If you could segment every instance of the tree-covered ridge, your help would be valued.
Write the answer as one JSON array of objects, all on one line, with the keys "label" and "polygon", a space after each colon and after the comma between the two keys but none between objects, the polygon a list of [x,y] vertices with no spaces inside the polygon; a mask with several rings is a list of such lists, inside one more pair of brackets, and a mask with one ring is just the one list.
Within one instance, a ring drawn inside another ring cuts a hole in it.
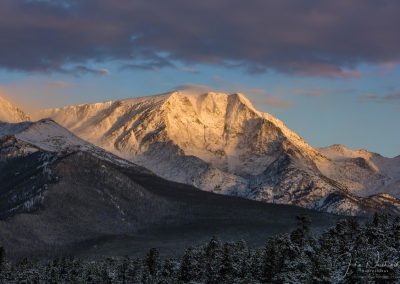
[{"label": "tree-covered ridge", "polygon": [[348,219],[338,222],[336,226],[317,236],[309,231],[309,219],[305,217],[298,217],[298,228],[290,233],[269,238],[263,248],[250,249],[243,240],[233,243],[223,243],[214,237],[207,243],[201,246],[188,248],[179,259],[161,258],[157,249],[151,249],[144,258],[109,258],[93,261],[85,261],[70,257],[65,257],[44,263],[32,263],[27,259],[12,264],[4,258],[4,249],[0,249],[1,269],[0,283],[367,283],[397,283],[400,278],[400,218],[376,214],[370,221],[361,224],[355,219]]}]

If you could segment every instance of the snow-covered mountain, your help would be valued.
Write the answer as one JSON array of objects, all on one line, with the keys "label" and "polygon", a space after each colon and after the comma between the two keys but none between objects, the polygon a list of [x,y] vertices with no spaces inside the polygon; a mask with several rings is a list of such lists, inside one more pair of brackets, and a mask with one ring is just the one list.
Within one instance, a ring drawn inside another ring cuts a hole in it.
[{"label": "snow-covered mountain", "polygon": [[352,150],[342,145],[336,144],[331,146],[319,149],[321,153],[330,159],[332,163],[320,164],[319,169],[327,176],[333,179],[338,180],[345,185],[355,194],[362,196],[367,196],[377,194],[388,193],[396,197],[400,197],[400,156],[392,158],[383,157],[379,154],[364,150]]},{"label": "snow-covered mountain", "polygon": [[391,211],[397,211],[396,202],[389,198],[373,198],[368,196],[386,192],[379,184],[386,173],[396,173],[385,179],[391,186],[386,188],[397,197],[399,192],[396,167],[398,159],[391,162],[373,162],[387,169],[384,173],[375,168],[376,177],[368,174],[369,169],[360,157],[338,158],[328,149],[316,150],[279,120],[269,114],[258,111],[243,94],[209,93],[197,95],[181,91],[160,95],[123,100],[81,105],[45,110],[35,114],[36,118],[50,117],[80,137],[113,153],[148,168],[157,174],[167,179],[193,185],[204,190],[267,202],[290,204],[331,212],[353,215],[361,214],[379,209],[386,203]]},{"label": "snow-covered mountain", "polygon": [[295,216],[307,214],[313,218],[313,229],[320,230],[334,224],[340,217],[291,206],[265,204],[243,199],[209,193],[188,185],[175,183],[161,178],[144,168],[122,159],[79,138],[48,118],[37,122],[27,122],[12,124],[0,122],[0,243],[7,248],[7,256],[16,259],[32,254],[36,257],[71,254],[98,254],[97,246],[109,247],[112,255],[126,255],[130,253],[145,253],[157,242],[172,251],[181,251],[188,241],[196,243],[216,234],[227,240],[239,237],[247,240],[256,246],[263,245],[265,236],[291,231],[296,225]]},{"label": "snow-covered mountain", "polygon": [[5,122],[16,123],[20,122],[29,121],[29,117],[20,109],[13,104],[8,100],[3,97],[0,96],[0,122]]},{"label": "snow-covered mountain", "polygon": [[[35,122],[8,123],[0,122],[0,220],[19,213],[35,211],[42,206],[44,194],[52,184],[60,182],[59,177],[66,174],[65,169],[61,171],[61,175],[54,172],[54,167],[67,157],[76,155],[98,160],[107,163],[111,163],[115,166],[131,169],[138,173],[155,175],[148,170],[112,154],[79,138],[49,118]],[[78,163],[75,167],[83,169]],[[76,184],[83,182],[76,180]]]}]

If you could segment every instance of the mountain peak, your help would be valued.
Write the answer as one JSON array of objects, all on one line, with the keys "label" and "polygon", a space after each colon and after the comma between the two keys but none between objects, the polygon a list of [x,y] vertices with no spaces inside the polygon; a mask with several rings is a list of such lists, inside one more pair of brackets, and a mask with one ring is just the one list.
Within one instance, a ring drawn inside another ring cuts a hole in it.
[{"label": "mountain peak", "polygon": [[248,107],[254,110],[256,110],[251,102],[244,94],[240,93],[234,93],[228,96],[233,99],[238,101]]},{"label": "mountain peak", "polygon": [[[170,143],[178,148],[185,155],[197,157],[222,169],[246,175],[260,172],[273,161],[282,152],[289,148],[296,148],[295,152],[310,156],[314,156],[319,154],[299,136],[284,125],[284,123],[269,114],[260,112],[255,109],[250,100],[240,93],[229,94],[224,92],[215,92],[195,93],[188,91],[176,91],[159,95],[127,99],[119,101],[67,107],[60,109],[47,110],[39,114],[36,118],[50,117],[79,136],[116,154],[126,158],[136,160],[157,143]],[[253,155],[258,156],[255,160]]]},{"label": "mountain peak", "polygon": [[324,149],[334,151],[340,153],[345,153],[347,151],[351,151],[350,149],[345,146],[341,144],[332,144],[332,145],[322,148]]},{"label": "mountain peak", "polygon": [[250,108],[255,110],[254,106],[250,101],[244,94],[240,93],[235,93],[231,94],[224,92],[215,92],[213,91],[201,93],[191,93],[193,92],[182,90],[184,91],[175,91],[168,94],[168,99],[175,98],[188,98],[191,102],[195,102],[196,105],[204,102],[211,101],[235,101],[241,103],[246,106]]},{"label": "mountain peak", "polygon": [[352,158],[360,157],[365,158],[371,158],[373,156],[380,156],[379,154],[371,152],[367,150],[363,149],[358,149],[354,150],[347,147],[341,144],[333,144],[333,145],[319,149],[321,153],[322,153],[329,158],[333,159]]},{"label": "mountain peak", "polygon": [[4,97],[0,96],[0,122],[16,123],[23,122],[31,120],[30,119],[24,112]]},{"label": "mountain peak", "polygon": [[18,139],[28,143],[44,150],[52,152],[67,150],[72,148],[87,147],[88,143],[82,140],[55,122],[51,119],[43,119],[36,122],[12,123],[6,123],[0,124],[0,136],[14,136]]}]

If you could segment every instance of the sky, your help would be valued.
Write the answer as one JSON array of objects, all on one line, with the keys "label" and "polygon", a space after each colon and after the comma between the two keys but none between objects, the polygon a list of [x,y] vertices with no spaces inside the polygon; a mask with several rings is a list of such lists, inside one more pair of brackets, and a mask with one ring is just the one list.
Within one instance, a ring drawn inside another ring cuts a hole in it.
[{"label": "sky", "polygon": [[206,0],[198,1],[176,0],[115,0],[0,0],[0,94],[9,97],[28,111],[38,108],[111,100],[162,93],[178,89],[214,90],[232,93],[241,92],[248,96],[257,109],[275,115],[312,145],[318,147],[339,143],[355,149],[364,148],[392,158],[400,154],[400,34],[400,2],[396,0],[337,0],[333,1],[285,0],[276,1],[262,0]]}]

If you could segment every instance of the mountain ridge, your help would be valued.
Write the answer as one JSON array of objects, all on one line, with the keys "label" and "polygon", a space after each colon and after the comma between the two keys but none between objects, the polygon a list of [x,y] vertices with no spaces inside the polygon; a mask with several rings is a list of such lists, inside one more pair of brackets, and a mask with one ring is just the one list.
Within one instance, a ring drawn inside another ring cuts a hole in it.
[{"label": "mountain ridge", "polygon": [[[295,204],[309,208],[332,211],[341,214],[358,214],[364,212],[352,201],[384,192],[378,190],[384,182],[389,193],[399,197],[397,171],[388,170],[381,175],[379,166],[397,168],[397,163],[384,161],[374,162],[368,157],[368,151],[339,160],[327,154],[327,149],[315,149],[278,119],[267,113],[259,112],[243,94],[233,94],[210,92],[196,95],[181,91],[177,91],[156,96],[144,97],[46,110],[38,113],[36,117],[50,117],[79,136],[115,154],[150,169],[157,174],[167,179],[192,185],[204,190],[269,202]],[[333,205],[328,210],[324,202],[330,193],[341,197],[338,204]],[[275,162],[276,177],[265,171]],[[293,198],[295,191],[298,198]],[[355,178],[350,174],[355,173]]]},{"label": "mountain ridge", "polygon": [[228,196],[224,196],[202,191],[194,187],[165,180],[148,170],[105,151],[79,138],[49,118],[39,121],[14,124],[0,123],[0,243],[6,247],[8,257],[14,259],[33,255],[35,259],[75,253],[92,256],[98,254],[97,245],[106,247],[109,243],[114,248],[107,252],[114,256],[120,253],[124,255],[133,255],[144,254],[156,243],[169,250],[181,252],[188,241],[194,243],[203,241],[216,234],[226,240],[237,238],[248,240],[251,245],[261,246],[269,234],[288,232],[295,227],[295,216],[306,214],[313,217],[313,229],[319,230],[335,223],[340,217],[291,206],[267,204]]}]

